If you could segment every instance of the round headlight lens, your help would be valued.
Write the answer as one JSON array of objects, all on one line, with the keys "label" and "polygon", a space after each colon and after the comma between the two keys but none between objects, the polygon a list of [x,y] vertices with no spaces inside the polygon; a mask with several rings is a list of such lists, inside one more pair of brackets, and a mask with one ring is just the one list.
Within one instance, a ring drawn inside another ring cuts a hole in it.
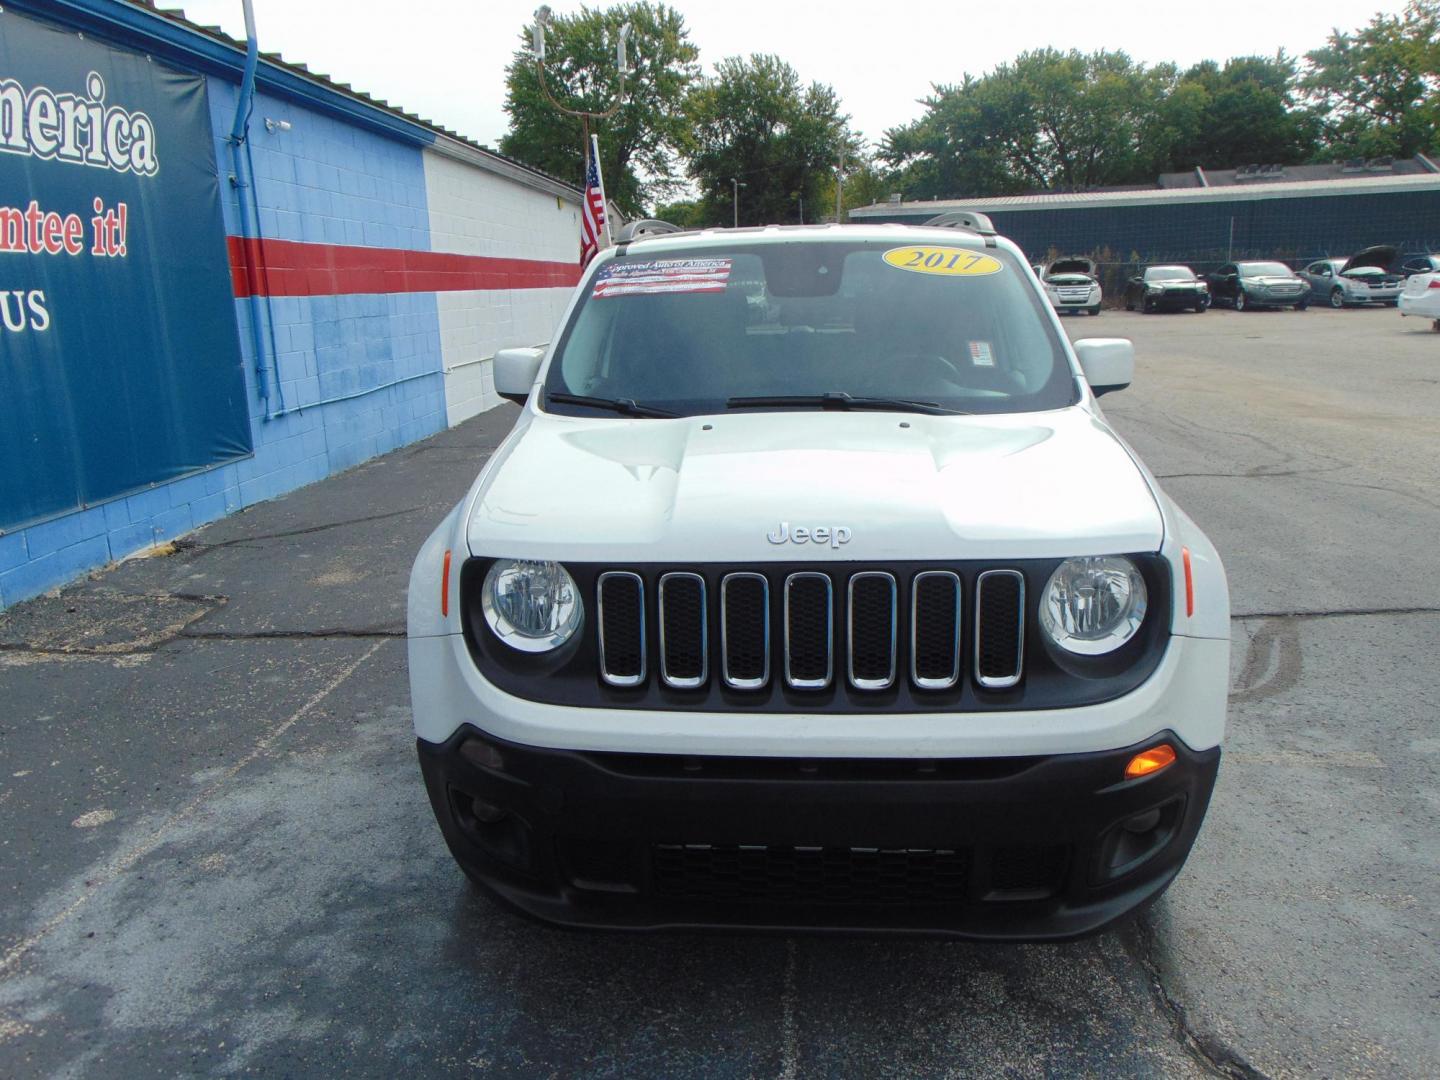
[{"label": "round headlight lens", "polygon": [[500,559],[490,566],[482,588],[482,608],[485,619],[494,633],[509,646],[525,652],[545,652],[560,647],[575,634],[583,621],[583,607],[576,584],[562,565],[552,561],[514,560]]},{"label": "round headlight lens", "polygon": [[1041,596],[1039,615],[1043,630],[1056,645],[1069,652],[1081,655],[1102,655],[1118,649],[1133,637],[1143,622],[1147,606],[1147,589],[1138,568],[1131,560],[1117,555],[1068,559],[1051,576]]}]

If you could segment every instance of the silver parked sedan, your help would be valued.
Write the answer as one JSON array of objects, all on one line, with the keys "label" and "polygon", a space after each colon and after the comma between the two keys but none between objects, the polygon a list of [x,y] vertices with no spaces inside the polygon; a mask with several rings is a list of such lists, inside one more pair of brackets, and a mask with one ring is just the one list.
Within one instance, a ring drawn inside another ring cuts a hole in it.
[{"label": "silver parked sedan", "polygon": [[1334,308],[1367,304],[1382,304],[1393,306],[1397,303],[1404,284],[1403,275],[1387,272],[1397,256],[1397,250],[1390,246],[1376,246],[1348,258],[1327,258],[1312,263],[1298,274],[1309,284],[1312,302],[1325,303]]}]

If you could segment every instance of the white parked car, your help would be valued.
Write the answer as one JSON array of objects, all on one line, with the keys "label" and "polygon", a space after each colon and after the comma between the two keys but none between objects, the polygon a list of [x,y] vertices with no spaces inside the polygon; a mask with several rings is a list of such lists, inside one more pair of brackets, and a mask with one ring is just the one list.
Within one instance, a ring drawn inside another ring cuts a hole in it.
[{"label": "white parked car", "polygon": [[1433,329],[1440,333],[1440,271],[1430,273],[1415,273],[1406,279],[1404,289],[1398,300],[1399,313],[1403,316],[1413,316],[1433,320]]},{"label": "white parked car", "polygon": [[1085,312],[1092,316],[1099,316],[1104,293],[1097,277],[1097,266],[1093,260],[1078,255],[1055,260],[1036,271],[1044,286],[1046,295],[1052,307],[1059,312]]},{"label": "white parked car", "polygon": [[1069,342],[1017,248],[972,213],[929,226],[765,227],[623,238],[587,268],[550,348],[502,350],[493,363],[497,391],[523,404],[514,428],[419,553],[408,588],[409,669],[420,764],[441,832],[462,869],[510,905],[557,924],[634,928],[729,926],[906,929],[992,939],[1062,939],[1092,932],[1159,895],[1182,868],[1210,799],[1225,725],[1230,635],[1227,584],[1217,552],[1106,422],[1096,398],[1132,381],[1133,347],[1123,338]]}]

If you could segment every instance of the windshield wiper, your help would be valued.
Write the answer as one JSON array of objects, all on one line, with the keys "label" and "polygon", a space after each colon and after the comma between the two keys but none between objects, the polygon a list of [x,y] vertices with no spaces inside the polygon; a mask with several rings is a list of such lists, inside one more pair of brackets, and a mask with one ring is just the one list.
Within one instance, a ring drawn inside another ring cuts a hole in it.
[{"label": "windshield wiper", "polygon": [[625,415],[637,417],[662,418],[677,418],[679,414],[639,403],[629,398],[604,398],[576,395],[560,392],[551,392],[546,395],[547,403],[569,404],[604,409]]},{"label": "windshield wiper", "polygon": [[802,406],[818,407],[824,410],[867,410],[912,412],[936,415],[971,415],[960,411],[944,408],[937,403],[894,398],[870,397],[856,397],[844,392],[831,392],[815,395],[764,396],[732,397],[726,400],[726,409],[735,409]]}]

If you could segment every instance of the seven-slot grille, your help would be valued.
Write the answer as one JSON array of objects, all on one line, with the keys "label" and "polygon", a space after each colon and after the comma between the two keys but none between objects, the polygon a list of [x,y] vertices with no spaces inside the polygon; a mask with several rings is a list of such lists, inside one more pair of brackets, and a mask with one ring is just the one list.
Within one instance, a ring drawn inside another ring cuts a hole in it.
[{"label": "seven-slot grille", "polygon": [[966,619],[965,585],[952,570],[924,570],[902,580],[886,571],[829,572],[803,569],[772,579],[754,571],[733,572],[712,580],[692,571],[667,572],[658,576],[653,610],[647,610],[646,583],[638,574],[620,570],[600,574],[597,585],[598,648],[602,680],[615,687],[637,687],[647,680],[647,623],[654,622],[660,680],[668,688],[682,690],[704,687],[713,672],[731,690],[762,690],[776,677],[790,690],[823,691],[842,679],[856,691],[885,691],[906,675],[917,690],[954,689],[963,675],[962,639],[966,637],[976,685],[995,692],[1017,686],[1023,673],[1025,584],[1019,570],[987,570],[975,578],[973,615]]}]

